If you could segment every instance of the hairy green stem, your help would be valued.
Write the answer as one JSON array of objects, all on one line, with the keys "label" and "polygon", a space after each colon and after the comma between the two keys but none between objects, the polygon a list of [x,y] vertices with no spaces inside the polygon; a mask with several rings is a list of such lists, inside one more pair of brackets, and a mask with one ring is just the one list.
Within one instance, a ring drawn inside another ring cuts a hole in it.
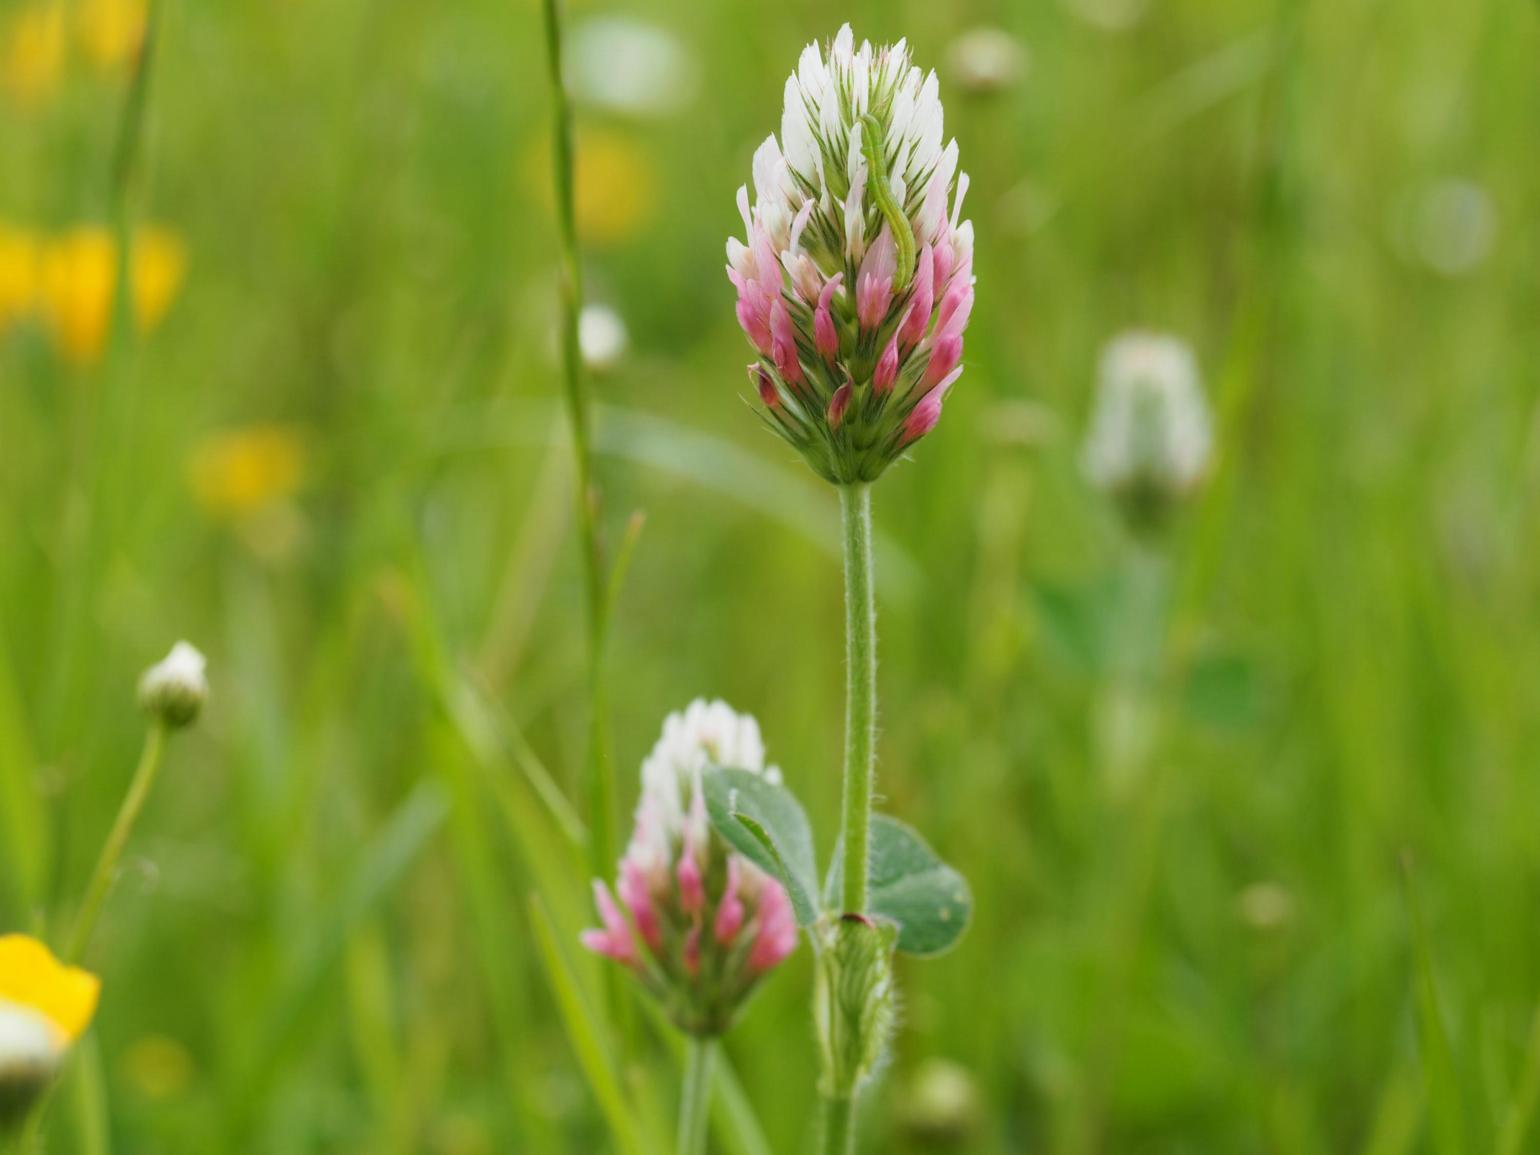
[{"label": "hairy green stem", "polygon": [[854,1101],[849,1098],[832,1098],[826,1100],[823,1134],[823,1155],[849,1155],[854,1149]]},{"label": "hairy green stem", "polygon": [[128,841],[154,785],[162,761],[168,729],[164,721],[155,718],[150,724],[138,764],[116,818],[102,849],[65,947],[65,961],[72,963],[79,961],[89,943]]},{"label": "hairy green stem", "polygon": [[870,824],[875,775],[876,695],[876,628],[870,487],[864,483],[840,488],[844,531],[847,666],[846,739],[842,808],[843,870],[842,913],[865,913],[868,897]]},{"label": "hairy green stem", "polygon": [[688,1044],[677,1140],[677,1155],[702,1155],[706,1153],[712,1078],[718,1044],[715,1039],[691,1036]]},{"label": "hairy green stem", "polygon": [[[870,485],[856,484],[840,487],[844,541],[847,671],[845,760],[842,793],[841,844],[843,848],[841,914],[865,914],[869,896],[871,810],[875,784],[876,690],[876,628]],[[836,1094],[825,1096],[824,1152],[828,1155],[846,1155],[853,1146],[854,1090],[847,1087],[835,1087]],[[840,1029],[852,1038],[860,1034],[862,1023],[840,1023]]]},{"label": "hairy green stem", "polygon": [[608,753],[603,659],[608,625],[607,602],[600,543],[597,489],[593,477],[590,404],[583,377],[579,336],[582,289],[576,226],[572,117],[563,75],[561,0],[543,0],[551,96],[553,165],[559,246],[561,365],[565,399],[573,440],[588,636],[588,688],[589,698],[587,782],[590,817],[590,869],[595,877],[606,877],[613,867],[616,825],[613,772]]}]

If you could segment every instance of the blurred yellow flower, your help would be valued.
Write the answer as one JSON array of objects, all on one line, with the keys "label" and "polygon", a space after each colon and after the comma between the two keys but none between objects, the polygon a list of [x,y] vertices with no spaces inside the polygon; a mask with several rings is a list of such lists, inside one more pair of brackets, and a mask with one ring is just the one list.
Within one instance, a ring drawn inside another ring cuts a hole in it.
[{"label": "blurred yellow flower", "polygon": [[[97,361],[105,349],[110,330],[117,271],[117,246],[109,231],[99,226],[79,226],[47,244],[41,254],[39,291],[41,311],[64,357],[83,366]],[[147,227],[137,231],[132,262],[133,305],[136,323],[142,333],[155,327],[164,318],[185,276],[187,258],[184,243],[173,233],[163,228]]]},{"label": "blurred yellow flower", "polygon": [[[605,129],[582,130],[575,139],[575,207],[580,240],[589,244],[614,244],[632,237],[653,218],[656,209],[657,185],[654,166],[648,152],[625,134]],[[526,168],[527,178],[537,186],[538,194],[547,206],[553,205],[548,142],[532,149]]]},{"label": "blurred yellow flower", "polygon": [[164,228],[151,226],[140,229],[136,235],[132,278],[136,320],[141,331],[149,331],[158,326],[168,312],[185,277],[187,261],[185,245],[178,235]]},{"label": "blurred yellow flower", "polygon": [[36,306],[38,283],[40,242],[37,236],[27,231],[0,223],[0,336],[12,324],[26,317]]},{"label": "blurred yellow flower", "polygon": [[35,104],[49,97],[57,87],[62,77],[66,58],[66,29],[63,5],[53,0],[39,0],[16,9],[0,32],[0,87],[21,104]]},{"label": "blurred yellow flower", "polygon": [[148,10],[147,0],[81,0],[76,10],[76,35],[86,58],[97,67],[105,70],[115,68],[131,60],[138,52],[146,31]]},{"label": "blurred yellow flower", "polygon": [[601,244],[618,242],[632,236],[653,217],[656,198],[656,179],[649,154],[628,137],[614,132],[588,131],[578,135],[575,160],[575,203],[579,235],[583,240]]},{"label": "blurred yellow flower", "polygon": [[240,519],[295,495],[303,480],[305,468],[305,442],[296,427],[279,424],[261,424],[211,435],[196,446],[189,460],[188,475],[194,497],[207,513],[218,518]]},{"label": "blurred yellow flower", "polygon": [[77,968],[61,964],[45,945],[27,936],[13,934],[0,937],[0,1001],[32,1011],[46,1019],[71,1043],[82,1035],[94,1017],[100,994],[100,982],[97,977]]}]

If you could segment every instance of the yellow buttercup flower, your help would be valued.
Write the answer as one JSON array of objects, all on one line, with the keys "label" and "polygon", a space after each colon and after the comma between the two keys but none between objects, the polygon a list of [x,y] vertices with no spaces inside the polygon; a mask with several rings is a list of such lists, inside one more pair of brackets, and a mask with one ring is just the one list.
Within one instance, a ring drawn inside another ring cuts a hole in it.
[{"label": "yellow buttercup flower", "polygon": [[602,244],[621,241],[637,233],[652,217],[656,206],[656,180],[649,154],[627,136],[607,131],[588,131],[577,136],[575,161],[575,208],[579,232],[583,239]]},{"label": "yellow buttercup flower", "polygon": [[100,996],[100,979],[86,971],[61,963],[43,943],[24,935],[0,935],[0,1001],[33,1012],[48,1021],[68,1043],[73,1043],[84,1033],[94,1016]]},{"label": "yellow buttercup flower", "polygon": [[55,0],[42,0],[17,9],[0,31],[0,87],[21,104],[36,104],[51,96],[60,83],[66,60],[66,26],[63,6]]},{"label": "yellow buttercup flower", "polygon": [[76,11],[76,35],[86,58],[103,71],[113,69],[133,59],[142,44],[147,26],[148,6],[146,0],[82,0]]},{"label": "yellow buttercup flower", "polygon": [[21,1124],[41,1097],[69,1049],[89,1025],[97,1006],[100,990],[99,980],[89,973],[60,963],[43,943],[22,935],[0,936],[0,1138]]},{"label": "yellow buttercup flower", "polygon": [[116,271],[115,245],[106,228],[80,227],[46,244],[41,261],[40,296],[41,311],[63,356],[79,365],[97,361],[105,348],[110,326]]},{"label": "yellow buttercup flower", "polygon": [[[47,244],[41,253],[39,285],[40,308],[64,357],[80,366],[96,362],[104,352],[110,331],[117,272],[117,246],[110,232],[99,226],[80,226]],[[174,232],[158,227],[146,227],[136,232],[131,273],[135,321],[141,333],[156,327],[164,317],[186,277],[186,248]]]},{"label": "yellow buttercup flower", "polygon": [[132,278],[136,321],[142,333],[155,329],[165,317],[185,278],[187,262],[186,247],[178,235],[163,227],[147,226],[136,233]]},{"label": "yellow buttercup flower", "polygon": [[206,512],[219,519],[237,520],[284,501],[296,494],[303,480],[305,468],[305,444],[297,428],[281,424],[262,424],[212,435],[196,446],[189,462],[189,480],[194,497]]},{"label": "yellow buttercup flower", "polygon": [[[655,168],[648,152],[628,135],[608,129],[585,129],[576,136],[574,162],[574,201],[578,232],[583,242],[602,245],[618,243],[632,237],[651,221],[656,212],[657,186]],[[526,175],[548,207],[552,206],[549,161],[549,141],[531,148],[525,167]]]},{"label": "yellow buttercup flower", "polygon": [[0,223],[0,336],[13,324],[29,315],[36,306],[39,269],[40,241],[34,234]]}]

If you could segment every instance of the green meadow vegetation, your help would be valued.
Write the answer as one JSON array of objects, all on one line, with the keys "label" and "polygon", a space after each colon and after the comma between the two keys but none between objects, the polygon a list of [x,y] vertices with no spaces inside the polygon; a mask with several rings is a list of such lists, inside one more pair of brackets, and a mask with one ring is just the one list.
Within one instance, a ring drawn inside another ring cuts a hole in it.
[{"label": "green meadow vegetation", "polygon": [[[872,490],[879,630],[878,808],[915,824],[972,885],[972,926],[945,958],[898,961],[899,1024],[890,1061],[862,1102],[862,1152],[902,1155],[1517,1155],[1540,1150],[1540,241],[1540,6],[1515,0],[849,0],[571,0],[566,12],[576,152],[575,208],[587,345],[595,525],[605,566],[604,710],[591,726],[588,582],[558,339],[561,253],[541,5],[536,0],[156,2],[141,57],[145,9],[131,0],[0,0],[0,926],[63,947],[145,740],[134,684],[181,637],[207,654],[210,695],[197,724],[174,736],[81,962],[103,979],[97,1020],[70,1055],[42,1122],[49,1155],[460,1155],[671,1152],[685,1046],[618,970],[578,946],[594,915],[592,735],[610,752],[621,838],[664,715],[704,696],[753,715],[830,862],[839,825],[846,668],[839,495],[758,422],[722,246],[743,229],[734,200],[803,46],[845,23],[933,68],[970,183],[977,289],[962,374],[939,425]],[[1174,333],[1192,348],[1213,415],[1207,476],[1159,528],[1131,529],[1082,464],[1103,347],[1137,328]],[[815,972],[806,936],[726,1036],[712,1111],[712,1155],[798,1155],[816,1150],[818,1047],[808,1012]]]}]

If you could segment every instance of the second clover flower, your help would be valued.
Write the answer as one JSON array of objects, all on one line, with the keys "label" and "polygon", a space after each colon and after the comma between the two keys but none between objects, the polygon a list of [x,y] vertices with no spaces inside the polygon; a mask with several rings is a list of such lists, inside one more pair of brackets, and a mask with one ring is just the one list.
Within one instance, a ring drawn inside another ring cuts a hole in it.
[{"label": "second clover flower", "polygon": [[712,830],[706,813],[703,778],[725,766],[779,778],[778,769],[766,766],[757,722],[720,702],[696,701],[684,712],[669,715],[661,737],[642,767],[643,784],[632,839],[620,864],[615,892],[596,879],[593,889],[603,927],[583,933],[584,945],[625,965],[662,1004],[680,1029],[698,1036],[718,1036],[729,1027],[738,1008],[766,973],[778,966],[795,948],[798,930],[790,900],[781,885],[738,854]]},{"label": "second clover flower", "polygon": [[946,393],[961,373],[963,337],[973,305],[973,228],[960,214],[969,179],[959,172],[956,140],[943,146],[943,116],[936,76],[911,65],[905,41],[875,49],[866,41],[857,49],[847,24],[824,53],[809,44],[787,83],[780,141],[770,135],[753,157],[753,208],[746,185],[738,194],[747,239],[727,242],[728,274],[737,291],[737,318],[760,358],[748,368],[769,422],[825,479],[840,485],[874,481],[905,449],[936,427]]}]

